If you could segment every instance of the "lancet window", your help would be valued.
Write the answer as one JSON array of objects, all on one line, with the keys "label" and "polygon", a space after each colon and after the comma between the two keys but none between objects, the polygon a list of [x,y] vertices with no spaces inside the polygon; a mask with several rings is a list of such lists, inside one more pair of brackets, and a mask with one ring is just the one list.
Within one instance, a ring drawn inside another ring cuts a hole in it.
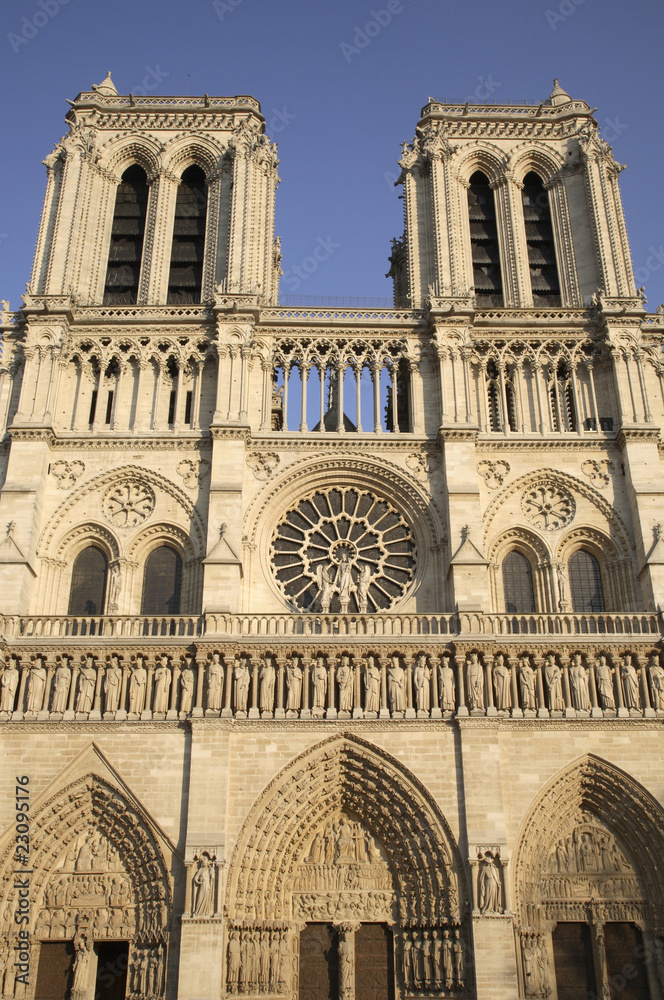
[{"label": "lancet window", "polygon": [[512,370],[503,366],[499,368],[494,359],[490,359],[485,366],[486,431],[496,432],[517,430],[517,413],[515,388]]},{"label": "lancet window", "polygon": [[577,421],[571,372],[569,366],[566,362],[562,361],[556,366],[550,366],[548,379],[552,429],[557,432],[570,431],[576,431]]},{"label": "lancet window", "polygon": [[596,613],[605,611],[605,606],[600,567],[596,558],[590,553],[585,550],[578,550],[569,558],[568,571],[573,612]]},{"label": "lancet window", "polygon": [[72,573],[68,614],[76,616],[91,616],[104,614],[108,568],[108,562],[105,553],[95,545],[87,547],[80,552],[75,560]]},{"label": "lancet window", "polygon": [[556,258],[550,207],[548,194],[540,177],[535,172],[529,172],[524,179],[522,197],[533,305],[556,306],[560,305],[560,286]]},{"label": "lancet window", "polygon": [[476,302],[479,307],[488,307],[503,306],[504,302],[494,195],[486,175],[478,171],[471,176],[468,192],[468,204],[473,275]]},{"label": "lancet window", "polygon": [[126,170],[117,189],[104,294],[104,304],[136,304],[139,286],[148,196],[148,187],[146,173],[139,165],[133,165]]},{"label": "lancet window", "polygon": [[172,615],[180,613],[182,582],[182,559],[178,552],[170,546],[163,545],[150,552],[145,564],[141,614],[146,615]]},{"label": "lancet window", "polygon": [[205,174],[199,166],[191,166],[184,171],[177,191],[168,290],[168,303],[197,303],[201,302],[202,279],[207,209],[207,192]]},{"label": "lancet window", "polygon": [[505,611],[510,614],[525,614],[534,612],[535,608],[532,571],[529,560],[522,554],[514,550],[506,555],[502,565],[502,572],[505,607]]}]

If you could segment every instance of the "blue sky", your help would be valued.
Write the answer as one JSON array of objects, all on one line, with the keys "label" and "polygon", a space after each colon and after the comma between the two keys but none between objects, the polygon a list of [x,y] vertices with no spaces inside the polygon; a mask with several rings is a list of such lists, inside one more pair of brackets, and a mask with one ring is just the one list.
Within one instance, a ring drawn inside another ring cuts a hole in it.
[{"label": "blue sky", "polygon": [[[638,285],[645,284],[651,310],[664,300],[664,200],[662,196],[662,122],[664,7],[653,0],[394,0],[372,0],[106,0],[4,0],[0,17],[0,96],[5,137],[0,165],[0,295],[17,307],[30,271],[45,183],[42,160],[65,130],[66,99],[102,80],[110,67],[118,90],[162,94],[251,94],[260,100],[270,134],[279,145],[281,183],[277,193],[277,222],[287,275],[281,292],[298,296],[391,296],[391,282],[385,279],[390,238],[402,232],[402,204],[393,183],[402,141],[411,139],[421,108],[429,97],[447,101],[486,100],[538,103],[550,93],[554,75],[572,96],[591,104],[618,161],[627,165],[620,181]],[[322,240],[333,250],[315,271],[297,285],[294,269]],[[379,13],[380,30],[362,31]]]}]

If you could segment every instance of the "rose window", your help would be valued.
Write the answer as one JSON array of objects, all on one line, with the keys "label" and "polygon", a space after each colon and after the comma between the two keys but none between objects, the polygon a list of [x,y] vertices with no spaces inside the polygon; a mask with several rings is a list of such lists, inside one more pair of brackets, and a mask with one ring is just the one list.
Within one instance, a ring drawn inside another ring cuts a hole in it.
[{"label": "rose window", "polygon": [[553,485],[545,484],[533,488],[525,493],[522,498],[522,509],[526,518],[537,527],[546,530],[557,530],[564,527],[571,522],[575,515],[576,507],[574,499],[568,491]]},{"label": "rose window", "polygon": [[271,549],[272,562],[277,581],[286,598],[300,611],[343,613],[386,611],[401,598],[412,580],[415,564],[415,545],[409,525],[392,505],[370,493],[351,488],[336,489],[315,491],[288,512],[276,530]]},{"label": "rose window", "polygon": [[107,493],[102,502],[102,509],[109,522],[117,527],[133,527],[141,523],[153,512],[155,505],[155,496],[151,488],[144,483],[136,482],[128,482],[115,487]]}]

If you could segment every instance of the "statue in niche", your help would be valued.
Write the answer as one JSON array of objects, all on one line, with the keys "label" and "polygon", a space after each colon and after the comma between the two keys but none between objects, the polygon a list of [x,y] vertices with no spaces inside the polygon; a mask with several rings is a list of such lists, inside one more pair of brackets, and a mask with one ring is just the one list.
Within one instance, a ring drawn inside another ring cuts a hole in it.
[{"label": "statue in niche", "polygon": [[340,553],[339,560],[339,564],[336,577],[336,588],[338,592],[342,613],[347,613],[350,600],[352,594],[356,589],[352,574],[352,560],[350,550],[343,548]]},{"label": "statue in niche", "polygon": [[354,995],[355,981],[355,974],[353,928],[341,924],[339,938],[339,990],[340,1000],[344,1000]]},{"label": "statue in niche", "polygon": [[122,671],[119,665],[118,656],[111,656],[109,665],[106,669],[104,679],[104,703],[106,712],[113,712],[118,711],[122,677]]},{"label": "statue in niche", "polygon": [[479,661],[477,652],[472,652],[467,661],[468,687],[468,707],[472,710],[484,710],[484,674],[482,665]]},{"label": "statue in niche", "polygon": [[443,653],[441,659],[441,664],[439,668],[439,692],[441,709],[445,711],[454,712],[456,703],[455,696],[456,687],[454,673],[450,663],[450,654]]},{"label": "statue in niche", "polygon": [[639,689],[639,681],[637,673],[632,662],[631,654],[625,652],[621,672],[623,683],[625,707],[631,710],[641,710],[641,705]]},{"label": "statue in niche", "polygon": [[525,710],[535,710],[536,706],[535,689],[536,675],[530,663],[530,657],[524,656],[519,659],[519,684],[522,707]]},{"label": "statue in niche", "polygon": [[499,855],[487,849],[483,855],[478,853],[479,862],[478,895],[479,908],[481,913],[502,913],[502,891],[499,864]]},{"label": "statue in niche", "polygon": [[590,711],[591,706],[590,703],[588,679],[587,672],[582,663],[582,657],[580,653],[575,653],[570,671],[570,682],[572,701],[572,705],[576,710],[585,711]]},{"label": "statue in niche", "polygon": [[214,868],[213,859],[208,852],[203,852],[198,860],[198,868],[193,877],[194,902],[193,911],[193,916],[212,916],[214,909],[213,891],[214,887]]},{"label": "statue in niche", "polygon": [[595,666],[595,671],[597,691],[600,705],[603,709],[615,710],[615,699],[614,695],[612,671],[607,661],[606,655],[602,652]]},{"label": "statue in niche", "polygon": [[122,585],[122,574],[120,566],[116,564],[111,570],[109,590],[108,611],[109,614],[117,614],[118,610],[120,596]]},{"label": "statue in niche", "polygon": [[495,658],[493,668],[493,677],[495,696],[495,706],[498,711],[509,711],[511,708],[511,684],[510,669],[505,665],[503,653],[498,653]]},{"label": "statue in niche", "polygon": [[287,714],[296,715],[300,708],[302,689],[303,672],[300,666],[298,657],[294,656],[286,661],[287,703],[286,708]]},{"label": "statue in niche", "polygon": [[28,678],[27,699],[27,711],[37,713],[41,710],[43,702],[47,673],[42,657],[37,657],[29,672]]},{"label": "statue in niche", "polygon": [[445,981],[446,990],[451,990],[454,979],[454,971],[453,946],[449,929],[443,930],[442,951],[442,955],[443,973]]},{"label": "statue in niche", "polygon": [[430,710],[431,670],[427,663],[427,656],[422,653],[418,655],[413,676],[417,710],[428,713]]},{"label": "statue in niche", "polygon": [[413,987],[414,983],[414,973],[412,943],[410,936],[406,933],[404,936],[403,949],[403,963],[404,983],[407,991]]},{"label": "statue in niche", "polygon": [[162,655],[160,658],[159,664],[156,668],[154,678],[154,693],[153,710],[155,713],[164,714],[168,711],[168,702],[171,683],[171,670],[168,664],[168,656]]},{"label": "statue in niche", "polygon": [[285,992],[290,983],[291,978],[290,974],[291,960],[290,950],[287,933],[283,931],[279,946],[279,955],[280,959],[279,968],[279,977],[278,984],[280,992]]},{"label": "statue in niche", "polygon": [[195,674],[192,666],[193,662],[193,658],[188,655],[185,659],[185,664],[181,671],[179,679],[180,689],[180,712],[186,714],[190,714],[192,710],[195,682]]},{"label": "statue in niche", "polygon": [[215,651],[212,655],[212,659],[208,666],[208,677],[207,708],[212,711],[221,711],[224,670],[223,665],[220,660],[220,654]]},{"label": "statue in niche", "polygon": [[246,714],[247,708],[250,678],[250,673],[246,657],[241,656],[236,659],[234,670],[234,699],[235,711]]},{"label": "statue in niche", "polygon": [[456,983],[459,988],[463,988],[465,977],[465,970],[463,950],[463,945],[460,938],[460,931],[457,927],[454,932],[453,950],[454,962],[454,970]]},{"label": "statue in niche", "polygon": [[97,676],[94,658],[89,655],[81,666],[78,677],[78,692],[76,698],[75,709],[76,713],[89,713],[92,708],[93,701]]},{"label": "statue in niche", "polygon": [[553,652],[546,655],[545,672],[549,701],[549,707],[550,711],[558,711],[563,712],[565,708],[562,687],[562,671],[556,662]]},{"label": "statue in niche", "polygon": [[394,654],[388,667],[387,678],[389,706],[392,713],[404,713],[406,706],[405,681],[405,672],[400,663],[400,659],[398,654]]},{"label": "statue in niche", "polygon": [[230,933],[227,952],[228,966],[227,977],[228,989],[230,993],[237,993],[239,988],[241,961],[241,953],[240,932],[234,928]]},{"label": "statue in niche", "polygon": [[276,675],[274,664],[271,656],[268,655],[261,660],[260,677],[260,706],[262,712],[273,713],[274,703],[275,679]]},{"label": "statue in niche", "polygon": [[0,687],[1,691],[0,700],[0,711],[5,712],[12,712],[14,709],[14,702],[19,679],[19,675],[14,658],[12,657],[7,665],[6,664],[0,680]]},{"label": "statue in niche", "polygon": [[375,657],[369,656],[364,662],[363,666],[365,689],[365,712],[378,714],[380,707],[380,690],[381,674],[380,669],[375,661]]},{"label": "statue in niche", "polygon": [[329,613],[329,609],[334,590],[337,573],[335,566],[330,563],[318,564],[316,572],[318,591],[313,606],[320,605],[321,612],[325,614]]},{"label": "statue in niche", "polygon": [[366,613],[368,609],[368,593],[373,573],[369,564],[365,563],[360,567],[356,591],[359,613]]},{"label": "statue in niche", "polygon": [[351,713],[353,706],[353,672],[348,654],[342,654],[339,667],[337,671],[337,679],[339,694],[339,712]]},{"label": "statue in niche", "polygon": [[658,655],[655,653],[650,654],[648,670],[652,695],[653,707],[657,710],[664,710],[664,669],[660,666]]},{"label": "statue in niche", "polygon": [[328,681],[328,674],[324,657],[320,654],[316,659],[313,668],[313,708],[320,711],[324,710]]},{"label": "statue in niche", "polygon": [[71,994],[72,1000],[87,1000],[90,983],[90,951],[88,945],[86,935],[80,934],[74,942],[75,956],[73,971],[73,978]]},{"label": "statue in niche", "polygon": [[67,659],[62,659],[58,664],[54,677],[54,688],[51,709],[52,713],[62,714],[66,711],[71,681],[71,670]]},{"label": "statue in niche", "polygon": [[129,714],[141,714],[145,706],[145,702],[147,678],[147,672],[144,666],[144,657],[140,654],[136,656],[136,661],[131,676],[129,690]]}]

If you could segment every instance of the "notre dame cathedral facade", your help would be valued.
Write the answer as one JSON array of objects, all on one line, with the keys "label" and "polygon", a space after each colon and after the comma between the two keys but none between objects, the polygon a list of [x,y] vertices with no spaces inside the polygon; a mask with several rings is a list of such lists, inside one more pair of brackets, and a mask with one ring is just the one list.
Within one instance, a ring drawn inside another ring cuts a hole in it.
[{"label": "notre dame cathedral facade", "polygon": [[400,161],[405,231],[392,245],[393,309],[279,306],[280,248],[273,229],[278,156],[253,97],[120,97],[110,77],[70,103],[67,134],[46,159],[47,185],[31,280],[20,311],[2,310],[0,490],[0,747],[0,995],[28,1000],[286,998],[290,1000],[394,1000],[422,998],[662,1000],[664,991],[664,670],[660,664],[664,589],[664,316],[647,312],[634,284],[615,161],[587,104],[556,86],[539,107],[427,104]]}]

